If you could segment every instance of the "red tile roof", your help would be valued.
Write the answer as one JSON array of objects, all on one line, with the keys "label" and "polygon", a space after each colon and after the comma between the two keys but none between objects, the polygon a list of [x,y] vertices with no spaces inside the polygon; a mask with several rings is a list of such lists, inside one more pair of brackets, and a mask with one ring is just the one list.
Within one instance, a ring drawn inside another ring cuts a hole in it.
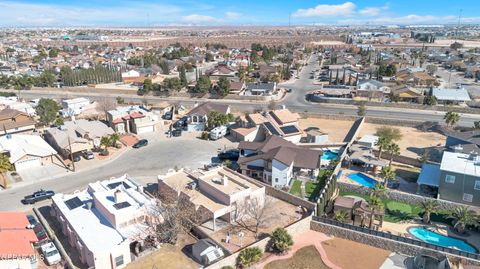
[{"label": "red tile roof", "polygon": [[130,117],[135,119],[136,118],[141,118],[145,117],[145,115],[139,112],[134,112],[130,114]]},{"label": "red tile roof", "polygon": [[33,230],[26,228],[29,223],[24,212],[0,212],[0,259],[4,258],[7,259],[14,257],[29,257],[35,255],[35,252],[31,243],[37,242],[36,236]]}]

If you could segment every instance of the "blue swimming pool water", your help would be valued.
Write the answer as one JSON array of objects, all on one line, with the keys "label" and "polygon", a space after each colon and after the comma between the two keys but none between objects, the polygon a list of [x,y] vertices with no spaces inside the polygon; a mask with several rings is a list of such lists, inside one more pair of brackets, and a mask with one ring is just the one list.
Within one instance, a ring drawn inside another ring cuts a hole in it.
[{"label": "blue swimming pool water", "polygon": [[352,173],[354,174],[349,174],[347,177],[364,186],[370,188],[374,188],[374,187],[378,182],[372,178],[371,178],[366,175],[362,173]]},{"label": "blue swimming pool water", "polygon": [[330,150],[325,150],[327,151],[324,151],[321,157],[322,160],[326,160],[330,161],[338,158],[338,153],[335,152]]},{"label": "blue swimming pool water", "polygon": [[413,227],[408,230],[410,234],[423,241],[436,245],[451,248],[455,248],[467,252],[474,253],[478,253],[477,249],[465,241],[460,239],[455,238],[446,236],[426,229],[417,227]]}]

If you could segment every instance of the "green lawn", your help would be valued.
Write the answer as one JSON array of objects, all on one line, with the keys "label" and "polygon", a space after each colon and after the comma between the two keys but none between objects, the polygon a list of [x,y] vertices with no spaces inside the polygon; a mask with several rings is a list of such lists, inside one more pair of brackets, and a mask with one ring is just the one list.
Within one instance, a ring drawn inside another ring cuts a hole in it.
[{"label": "green lawn", "polygon": [[302,196],[301,187],[301,183],[303,183],[299,180],[294,180],[294,182],[293,182],[290,190],[290,194],[300,197]]},{"label": "green lawn", "polygon": [[[423,210],[418,206],[397,201],[388,199],[383,199],[384,204],[385,214],[384,220],[389,222],[398,223],[398,222],[412,220],[417,219],[421,219],[423,212]],[[448,217],[448,211],[444,210],[441,210],[435,214],[431,214],[431,220],[437,222],[441,222],[447,224],[451,224],[451,220]],[[348,195],[357,196],[363,198],[368,201],[370,197],[367,195],[362,195],[352,192],[340,191],[340,195],[344,196]]]},{"label": "green lawn", "polygon": [[316,182],[307,182],[306,184],[305,191],[307,198],[311,201],[315,201],[315,200],[318,196],[322,188],[322,185]]}]

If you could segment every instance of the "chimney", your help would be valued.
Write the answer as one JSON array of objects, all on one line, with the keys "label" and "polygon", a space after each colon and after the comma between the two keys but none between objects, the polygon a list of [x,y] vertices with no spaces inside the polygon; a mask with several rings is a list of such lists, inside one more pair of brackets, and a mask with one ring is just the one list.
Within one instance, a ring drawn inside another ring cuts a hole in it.
[{"label": "chimney", "polygon": [[228,177],[224,175],[221,179],[221,182],[223,186],[227,186],[228,184]]},{"label": "chimney", "polygon": [[115,204],[116,204],[120,203],[124,201],[123,196],[123,194],[121,190],[116,190],[114,193],[114,198]]}]

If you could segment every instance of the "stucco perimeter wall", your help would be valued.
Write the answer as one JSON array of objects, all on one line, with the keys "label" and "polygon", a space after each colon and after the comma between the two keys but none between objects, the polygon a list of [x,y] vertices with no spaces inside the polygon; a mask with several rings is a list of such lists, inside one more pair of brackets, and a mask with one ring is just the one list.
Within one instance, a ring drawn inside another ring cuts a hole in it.
[{"label": "stucco perimeter wall", "polygon": [[[312,218],[313,217],[309,216],[294,223],[284,228],[288,231],[288,233],[291,235],[299,234],[310,230]],[[231,255],[219,261],[204,268],[205,269],[219,269],[225,266],[232,266],[235,268],[236,263],[241,250],[239,250]],[[242,249],[254,247],[258,247],[264,251],[264,252],[268,250],[267,248],[272,237],[267,237],[263,239],[245,247]]]}]

